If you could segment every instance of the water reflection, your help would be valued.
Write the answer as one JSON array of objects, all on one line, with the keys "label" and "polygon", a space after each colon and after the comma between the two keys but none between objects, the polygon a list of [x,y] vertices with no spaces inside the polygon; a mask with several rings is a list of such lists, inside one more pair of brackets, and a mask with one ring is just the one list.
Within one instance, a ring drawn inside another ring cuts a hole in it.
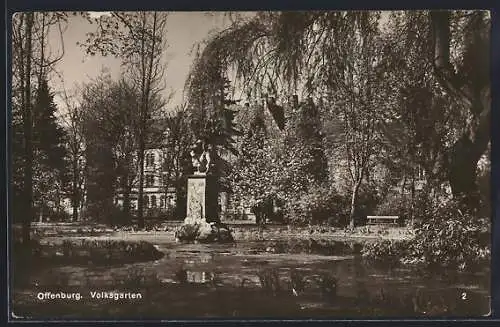
[{"label": "water reflection", "polygon": [[[212,316],[261,317],[279,316],[286,317],[328,317],[417,316],[479,316],[489,312],[489,272],[437,274],[401,266],[375,266],[362,260],[356,253],[356,246],[346,245],[335,245],[330,248],[312,242],[310,254],[299,248],[298,242],[291,241],[288,245],[278,245],[275,252],[269,251],[270,242],[252,243],[239,243],[238,247],[199,245],[183,245],[159,244],[159,249],[167,254],[161,260],[111,267],[62,267],[33,271],[19,280],[15,293],[17,305],[39,313],[54,312],[38,303],[34,304],[24,294],[36,284],[40,287],[79,287],[83,289],[131,287],[148,293],[148,300],[134,305],[133,311],[117,306],[101,313],[112,312],[119,316],[128,316],[138,312],[145,317],[153,316],[162,318],[175,317],[185,314],[187,318]],[[89,314],[95,314],[104,309],[89,303]],[[278,252],[290,250],[294,253],[286,256]],[[331,254],[318,256],[317,252]]]}]

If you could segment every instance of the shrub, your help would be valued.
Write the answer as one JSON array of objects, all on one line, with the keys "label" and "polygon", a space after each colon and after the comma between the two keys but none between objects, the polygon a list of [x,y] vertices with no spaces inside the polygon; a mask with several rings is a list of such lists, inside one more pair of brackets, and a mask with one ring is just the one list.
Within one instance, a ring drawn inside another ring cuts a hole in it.
[{"label": "shrub", "polygon": [[193,242],[199,237],[200,233],[200,228],[199,224],[183,224],[176,229],[175,234],[176,239],[186,242]]},{"label": "shrub", "polygon": [[220,223],[216,223],[204,223],[184,224],[178,227],[175,232],[175,236],[179,241],[186,242],[192,242],[197,241],[209,243],[214,242],[227,243],[234,242],[234,239],[232,235],[230,230],[227,225]]},{"label": "shrub", "polygon": [[170,207],[166,209],[160,208],[149,208],[145,210],[145,217],[149,219],[168,220],[175,220],[176,216],[176,211],[175,207]]},{"label": "shrub", "polygon": [[129,224],[131,221],[131,216],[127,217],[124,213],[122,209],[122,208],[115,206],[108,208],[108,217],[106,220],[106,222],[112,225],[120,226],[122,225]]},{"label": "shrub", "polygon": [[[355,216],[359,218],[356,220],[356,224],[360,224],[365,223],[366,216],[372,215],[378,205],[381,201],[375,188],[369,185],[362,185],[359,191]],[[350,210],[351,192],[348,192],[348,197],[346,207],[349,213]]]},{"label": "shrub", "polygon": [[480,214],[489,217],[491,214],[491,176],[490,169],[488,169],[479,172],[477,180],[481,204],[480,209]]},{"label": "shrub", "polygon": [[415,231],[415,236],[412,240],[408,257],[408,260],[418,261],[430,266],[437,266],[464,269],[475,265],[489,259],[490,253],[490,242],[489,221],[481,219],[470,213],[460,210],[460,206],[459,201],[454,200],[439,206],[431,207],[424,211],[422,219],[417,225]]},{"label": "shrub", "polygon": [[310,224],[327,223],[330,225],[337,226],[344,223],[348,214],[347,207],[346,198],[342,197],[331,188],[319,186],[313,186],[308,192],[299,194],[285,203],[284,213],[286,218],[290,223],[300,224]]},{"label": "shrub", "polygon": [[96,264],[106,264],[127,263],[154,260],[161,258],[164,254],[157,249],[153,244],[144,241],[136,242],[109,240],[89,240],[85,239],[79,240],[72,240],[68,239],[59,244],[54,243],[40,244],[32,246],[29,252],[22,255],[16,256],[16,260],[21,260],[26,261],[36,259],[38,264],[46,263],[49,264],[82,264],[86,265],[90,262]]},{"label": "shrub", "polygon": [[404,262],[422,264],[432,268],[447,268],[464,270],[488,261],[490,257],[490,235],[488,219],[480,219],[475,215],[460,209],[460,201],[454,200],[437,205],[422,197],[416,206],[419,220],[415,227],[413,238],[407,241],[396,241],[382,240],[374,243],[366,244],[362,251],[364,257],[381,261],[395,261],[400,259]]},{"label": "shrub", "polygon": [[405,200],[404,196],[393,194],[389,194],[383,199],[374,212],[377,215],[396,215],[400,217],[400,223],[410,218],[411,216],[411,210],[412,210],[410,201]]},{"label": "shrub", "polygon": [[52,222],[60,222],[71,221],[72,216],[71,215],[71,214],[65,211],[61,210],[55,210],[50,208],[50,210],[48,216]]},{"label": "shrub", "polygon": [[362,256],[367,259],[378,262],[385,263],[394,264],[399,262],[407,256],[409,244],[408,241],[394,240],[377,240],[379,241],[365,243],[361,251]]}]

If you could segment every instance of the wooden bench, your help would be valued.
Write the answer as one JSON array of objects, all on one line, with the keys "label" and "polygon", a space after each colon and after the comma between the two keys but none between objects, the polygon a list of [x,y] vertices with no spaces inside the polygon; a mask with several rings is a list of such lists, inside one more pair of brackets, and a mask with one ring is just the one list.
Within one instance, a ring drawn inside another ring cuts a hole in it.
[{"label": "wooden bench", "polygon": [[398,222],[399,216],[367,216],[367,220],[368,224],[397,224]]}]

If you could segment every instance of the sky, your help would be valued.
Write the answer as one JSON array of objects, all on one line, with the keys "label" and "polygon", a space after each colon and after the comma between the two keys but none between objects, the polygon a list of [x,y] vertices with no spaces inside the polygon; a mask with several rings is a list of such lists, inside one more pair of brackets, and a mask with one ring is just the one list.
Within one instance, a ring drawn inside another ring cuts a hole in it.
[{"label": "sky", "polygon": [[[182,104],[183,88],[194,57],[191,51],[195,45],[209,36],[209,31],[220,30],[228,26],[230,22],[222,13],[194,12],[173,12],[169,14],[167,25],[167,38],[169,46],[166,52],[167,61],[165,97],[174,92],[168,107],[173,107]],[[50,46],[54,54],[61,52],[62,46],[64,46],[64,57],[55,67],[57,72],[50,81],[56,95],[55,101],[62,110],[64,106],[60,95],[65,87],[68,94],[74,93],[78,86],[89,82],[100,74],[104,70],[108,70],[113,78],[118,78],[120,74],[120,59],[112,57],[103,57],[99,55],[92,56],[86,55],[83,49],[77,45],[78,41],[83,42],[86,38],[86,33],[94,31],[95,25],[90,24],[85,18],[71,16],[68,21],[68,25],[63,34],[63,41],[61,42],[60,33],[56,32],[50,34]],[[96,17],[108,12],[94,12],[90,15]]]},{"label": "sky", "polygon": [[[167,63],[165,82],[166,86],[164,94],[166,98],[173,95],[168,105],[169,109],[183,104],[183,91],[185,82],[194,58],[193,48],[208,37],[211,32],[219,31],[229,26],[230,22],[223,12],[177,12],[169,12],[166,29],[166,37],[169,45],[165,55]],[[67,27],[64,31],[62,41],[57,29],[50,36],[50,47],[54,53],[59,53],[64,45],[64,55],[62,60],[57,63],[56,68],[57,74],[52,75],[51,85],[56,95],[55,100],[60,110],[60,114],[64,115],[65,104],[61,95],[64,88],[68,94],[74,94],[82,84],[88,83],[99,75],[103,70],[107,70],[113,78],[118,79],[120,72],[120,59],[111,56],[107,57],[86,55],[84,51],[76,42],[83,42],[86,38],[86,34],[94,31],[95,25],[90,24],[84,17],[71,15],[68,19]],[[95,18],[104,15],[108,16],[109,12],[91,12],[90,16]],[[238,13],[244,16],[255,14],[250,12]],[[387,19],[385,13],[382,22]]]}]

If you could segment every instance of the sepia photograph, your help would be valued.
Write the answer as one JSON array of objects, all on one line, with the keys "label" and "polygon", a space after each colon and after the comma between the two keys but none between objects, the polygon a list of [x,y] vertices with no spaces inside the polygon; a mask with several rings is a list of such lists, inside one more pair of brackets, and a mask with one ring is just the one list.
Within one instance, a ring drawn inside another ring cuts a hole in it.
[{"label": "sepia photograph", "polygon": [[363,319],[482,318],[491,316],[491,167],[490,12],[485,10],[311,11],[53,11],[17,12],[10,17],[7,52],[10,78],[10,124],[8,311],[10,321],[254,319]]}]

